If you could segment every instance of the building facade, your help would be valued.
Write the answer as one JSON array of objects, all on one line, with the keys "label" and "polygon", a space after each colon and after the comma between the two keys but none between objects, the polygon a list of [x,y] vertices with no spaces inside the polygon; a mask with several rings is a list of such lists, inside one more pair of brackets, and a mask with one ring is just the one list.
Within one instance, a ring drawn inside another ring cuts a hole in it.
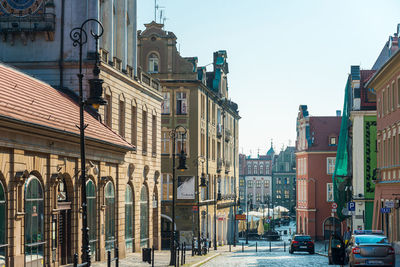
[{"label": "building facade", "polygon": [[332,205],[334,201],[333,192],[332,175],[335,168],[336,152],[341,120],[341,116],[324,117],[310,116],[306,105],[300,105],[297,121],[296,160],[296,184],[297,202],[296,209],[297,233],[301,233],[309,235],[316,240],[329,239],[329,235],[334,230],[341,234],[342,224],[336,217],[331,215]]},{"label": "building facade", "polygon": [[[373,212],[373,221],[372,225],[373,229],[379,229],[384,230],[390,241],[398,245],[400,240],[400,231],[399,227],[400,223],[399,199],[400,185],[400,155],[399,147],[400,141],[400,68],[400,54],[397,50],[377,71],[371,79],[367,82],[366,87],[372,89],[376,92],[377,104],[377,168],[375,186],[375,194]],[[385,207],[389,209],[381,209]]]},{"label": "building facade", "polygon": [[278,154],[274,162],[272,169],[272,186],[273,190],[272,195],[272,202],[274,206],[280,206],[284,207],[289,210],[290,214],[295,214],[296,200],[296,166],[295,147],[288,146]]},{"label": "building facade", "polygon": [[272,160],[274,156],[274,152],[271,144],[271,148],[266,155],[259,155],[255,158],[241,154],[240,157],[240,170],[241,174],[240,183],[240,203],[241,209],[246,211],[251,209],[266,208],[269,204],[272,208],[272,197],[273,193],[272,182]]},{"label": "building facade", "polygon": [[[159,249],[161,244],[160,225],[160,210],[161,138],[161,88],[158,82],[145,73],[136,71],[136,1],[113,0],[97,1],[85,1],[73,0],[49,1],[41,0],[28,2],[32,5],[19,6],[10,0],[0,4],[1,34],[4,41],[0,43],[0,60],[17,67],[27,73],[76,98],[78,89],[79,49],[73,45],[70,35],[73,28],[80,27],[85,20],[95,18],[102,23],[104,31],[99,41],[99,50],[95,51],[95,44],[90,32],[101,33],[101,27],[89,22],[85,27],[87,40],[82,51],[82,63],[84,98],[89,94],[88,79],[93,78],[92,69],[96,52],[100,55],[100,71],[99,78],[104,80],[104,98],[109,104],[92,111],[106,126],[136,148],[124,154],[123,162],[118,170],[106,167],[116,175],[109,175],[112,179],[112,186],[106,187],[110,196],[115,191],[114,208],[105,212],[111,216],[104,216],[103,205],[96,206],[96,221],[98,230],[106,241],[102,243],[101,239],[95,239],[91,242],[94,260],[104,261],[108,250],[118,246],[121,259],[129,252],[139,251],[141,247],[154,246]],[[68,249],[72,252],[81,253],[80,231],[75,231],[74,241]],[[58,265],[71,262],[71,258],[56,252],[51,264]],[[114,223],[115,227],[109,232],[103,232],[105,225]],[[73,224],[78,224],[78,215],[71,219]],[[51,229],[62,223],[58,218]],[[95,181],[95,185],[102,183],[99,176]],[[100,201],[100,196],[96,195],[96,201]],[[20,239],[22,248],[25,243]]]},{"label": "building facade", "polygon": [[[146,29],[138,32],[138,64],[142,70],[148,71],[155,78],[159,79],[162,88],[163,100],[162,104],[161,139],[162,169],[161,173],[162,225],[163,248],[169,248],[172,225],[173,173],[172,165],[173,157],[183,150],[186,155],[187,170],[178,172],[175,178],[176,183],[175,222],[174,229],[178,231],[179,242],[191,243],[193,237],[207,237],[214,241],[214,246],[232,243],[237,231],[237,224],[235,220],[239,168],[238,151],[238,125],[239,117],[237,104],[229,100],[228,91],[227,75],[229,71],[226,51],[221,50],[214,53],[212,72],[207,72],[205,67],[197,67],[197,57],[184,58],[180,56],[176,46],[176,37],[174,33],[165,31],[162,24],[153,22],[145,25]],[[200,178],[203,173],[207,177],[205,187],[200,187],[201,183]],[[171,138],[171,133],[176,129],[176,139]]]}]

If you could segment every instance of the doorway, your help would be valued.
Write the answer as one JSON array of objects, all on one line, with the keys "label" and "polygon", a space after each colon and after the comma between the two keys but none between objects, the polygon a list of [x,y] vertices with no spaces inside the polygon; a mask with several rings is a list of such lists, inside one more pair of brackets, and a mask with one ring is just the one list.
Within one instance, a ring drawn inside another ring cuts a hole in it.
[{"label": "doorway", "polygon": [[58,221],[58,242],[59,250],[58,248],[59,256],[58,254],[61,265],[72,263],[71,244],[71,207],[70,202],[59,202],[58,205],[59,209],[60,209]]}]

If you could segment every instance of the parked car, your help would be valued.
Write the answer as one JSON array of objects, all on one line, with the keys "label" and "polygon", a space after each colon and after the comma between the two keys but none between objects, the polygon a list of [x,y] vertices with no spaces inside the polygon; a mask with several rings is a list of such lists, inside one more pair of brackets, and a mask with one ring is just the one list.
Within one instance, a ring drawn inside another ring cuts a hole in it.
[{"label": "parked car", "polygon": [[346,249],[346,255],[349,266],[369,265],[390,266],[395,266],[395,250],[389,242],[387,238],[382,231],[376,230],[355,230],[348,243]]},{"label": "parked car", "polygon": [[310,236],[308,235],[294,235],[290,245],[289,252],[291,254],[295,252],[296,251],[305,251],[311,253],[309,254],[314,254],[315,252],[314,243]]}]

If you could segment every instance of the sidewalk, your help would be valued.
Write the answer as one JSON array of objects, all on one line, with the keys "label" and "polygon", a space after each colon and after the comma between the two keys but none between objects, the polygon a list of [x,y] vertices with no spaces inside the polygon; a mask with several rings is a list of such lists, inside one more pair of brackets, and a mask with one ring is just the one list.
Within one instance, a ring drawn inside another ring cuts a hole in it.
[{"label": "sidewalk", "polygon": [[[212,246],[209,251],[206,255],[200,256],[191,256],[191,250],[186,250],[186,264],[182,265],[179,264],[179,266],[189,266],[194,267],[199,266],[204,263],[221,254],[225,253],[229,253],[229,244],[224,246],[219,246],[216,251]],[[119,267],[148,267],[152,265],[147,263],[142,262],[142,253],[136,252],[138,253],[129,253],[126,258],[119,260]],[[169,266],[170,258],[170,250],[162,250],[160,251],[155,251],[154,254],[155,261],[154,262],[154,266],[161,267]],[[95,262],[91,265],[94,267],[106,267],[108,262],[104,261],[105,262]],[[237,251],[242,249],[241,245],[237,244],[236,247],[231,246],[231,252]],[[116,266],[113,262],[111,266]],[[249,246],[245,246],[246,249]]]}]

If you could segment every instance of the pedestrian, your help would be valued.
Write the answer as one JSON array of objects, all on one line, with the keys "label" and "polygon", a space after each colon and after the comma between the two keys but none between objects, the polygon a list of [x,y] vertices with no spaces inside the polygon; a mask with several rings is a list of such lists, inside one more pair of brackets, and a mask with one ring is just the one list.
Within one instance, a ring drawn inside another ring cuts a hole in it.
[{"label": "pedestrian", "polygon": [[346,246],[347,244],[350,239],[351,235],[351,231],[349,226],[348,226],[346,231],[345,231],[343,235],[343,239],[345,243]]}]

